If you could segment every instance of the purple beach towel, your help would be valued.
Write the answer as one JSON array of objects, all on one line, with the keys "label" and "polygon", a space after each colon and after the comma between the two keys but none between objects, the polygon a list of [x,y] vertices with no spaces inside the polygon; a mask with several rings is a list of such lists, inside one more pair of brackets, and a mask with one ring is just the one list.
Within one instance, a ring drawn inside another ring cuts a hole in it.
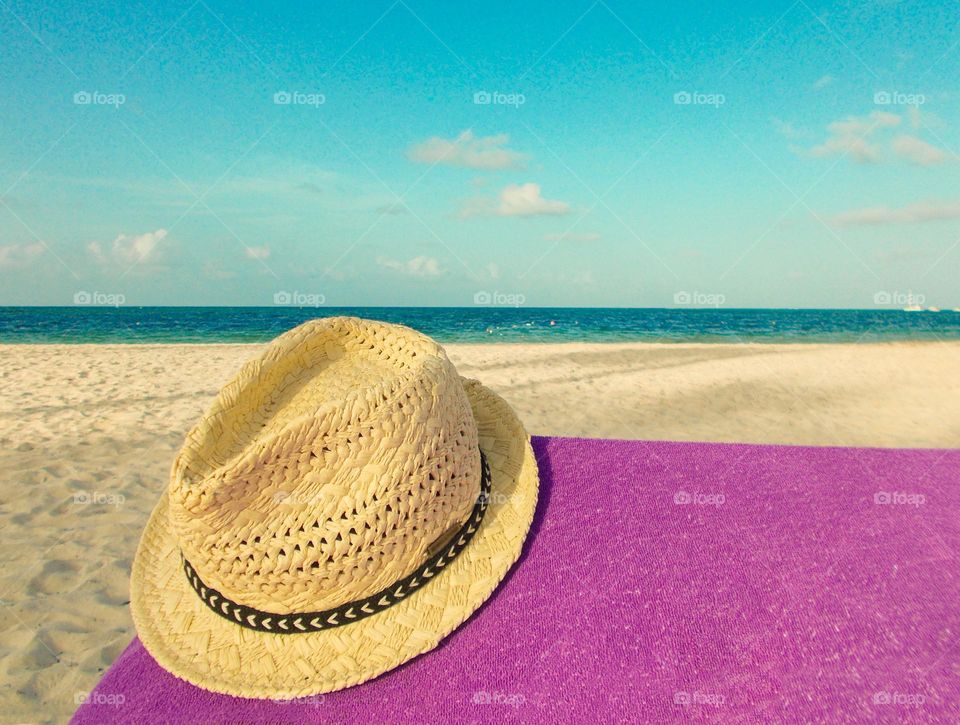
[{"label": "purple beach towel", "polygon": [[75,715],[73,723],[146,722],[313,722],[336,723],[423,722],[662,722],[704,720],[723,722],[957,722],[960,718],[960,576],[957,553],[960,542],[960,451],[834,448],[534,438],[534,446],[541,468],[541,502],[523,556],[496,593],[469,621],[434,650],[381,677],[347,690],[285,703],[242,699],[205,692],[164,672],[134,639]]}]

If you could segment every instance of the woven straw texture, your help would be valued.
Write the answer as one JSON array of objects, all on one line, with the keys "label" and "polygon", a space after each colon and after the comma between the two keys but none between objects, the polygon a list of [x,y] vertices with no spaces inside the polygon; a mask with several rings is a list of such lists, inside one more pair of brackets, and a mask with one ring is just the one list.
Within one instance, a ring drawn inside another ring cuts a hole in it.
[{"label": "woven straw texture", "polygon": [[[173,467],[170,484],[151,516],[133,564],[131,607],[140,639],[159,663],[170,672],[206,689],[247,697],[291,698],[336,690],[374,677],[437,645],[487,599],[519,555],[536,507],[538,474],[526,433],[506,402],[474,381],[461,379],[439,345],[409,328],[349,318],[330,318],[308,322],[278,338],[222,390],[211,410],[191,431]],[[467,519],[480,491],[479,444],[491,468],[492,494],[484,520],[466,549],[423,588],[398,603],[362,621],[319,632],[275,635],[243,628],[209,610],[192,589],[181,567],[181,551],[207,585],[243,604],[280,615],[331,608],[373,594],[412,572]]]}]

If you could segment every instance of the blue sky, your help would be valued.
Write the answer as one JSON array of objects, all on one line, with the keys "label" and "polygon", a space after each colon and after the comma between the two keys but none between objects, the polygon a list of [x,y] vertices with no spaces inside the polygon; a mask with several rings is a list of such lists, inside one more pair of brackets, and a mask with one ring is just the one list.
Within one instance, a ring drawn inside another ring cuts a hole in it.
[{"label": "blue sky", "polygon": [[737,307],[895,307],[912,294],[929,305],[960,306],[960,88],[960,31],[954,6],[932,2],[863,1],[844,3],[750,1],[733,4],[600,2],[490,3],[475,6],[419,1],[303,4],[197,2],[73,4],[0,2],[0,89],[0,304],[71,304],[79,292],[121,295],[127,304],[273,304],[277,293],[309,295],[330,305],[471,305],[477,292],[499,293],[535,306],[668,306],[699,302]]}]

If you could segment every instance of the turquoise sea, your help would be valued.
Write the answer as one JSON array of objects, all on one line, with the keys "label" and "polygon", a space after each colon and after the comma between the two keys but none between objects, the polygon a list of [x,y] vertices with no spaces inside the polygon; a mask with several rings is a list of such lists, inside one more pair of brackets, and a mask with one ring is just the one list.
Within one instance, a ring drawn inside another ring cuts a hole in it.
[{"label": "turquoise sea", "polygon": [[472,307],[468,308],[286,307],[113,307],[77,306],[69,307],[0,307],[0,343],[162,343],[263,342],[306,320],[321,316],[352,315],[405,324],[420,330],[443,342],[694,341],[699,342],[835,342],[960,339],[960,311],[912,312],[893,310],[734,309],[637,309]]}]

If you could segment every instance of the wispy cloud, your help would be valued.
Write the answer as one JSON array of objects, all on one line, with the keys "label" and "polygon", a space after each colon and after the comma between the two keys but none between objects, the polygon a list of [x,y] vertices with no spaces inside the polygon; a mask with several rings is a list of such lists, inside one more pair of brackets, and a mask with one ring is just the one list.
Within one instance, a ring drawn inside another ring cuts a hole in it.
[{"label": "wispy cloud", "polygon": [[820,90],[832,84],[835,79],[830,75],[828,74],[821,77],[816,81],[814,82],[813,87],[816,90]]},{"label": "wispy cloud", "polygon": [[441,268],[437,259],[430,257],[422,256],[418,256],[406,261],[401,261],[393,260],[382,257],[377,257],[377,262],[381,267],[410,276],[419,277],[434,277],[442,275],[445,271]]},{"label": "wispy cloud", "polygon": [[107,249],[99,242],[91,242],[87,247],[88,251],[99,261],[104,262],[116,261],[126,264],[153,261],[157,256],[157,246],[167,235],[167,230],[159,229],[155,231],[137,235],[119,234]]},{"label": "wispy cloud", "polygon": [[557,242],[560,241],[570,241],[581,242],[596,241],[600,239],[600,234],[596,232],[565,232],[561,233],[549,233],[544,235],[544,240]]},{"label": "wispy cloud", "polygon": [[433,137],[409,149],[407,153],[408,158],[418,163],[431,164],[442,164],[467,168],[493,170],[523,167],[526,156],[506,147],[510,136],[503,134],[483,137],[474,135],[471,130],[466,130],[454,139],[450,140],[439,137]]},{"label": "wispy cloud", "polygon": [[808,135],[807,133],[798,128],[791,122],[776,117],[772,119],[775,127],[780,134],[786,138],[791,139],[796,139]]},{"label": "wispy cloud", "polygon": [[960,200],[954,201],[944,201],[931,200],[918,202],[901,208],[892,208],[884,206],[851,210],[833,216],[833,222],[838,225],[846,226],[894,224],[913,223],[960,218]]},{"label": "wispy cloud", "polygon": [[871,163],[879,161],[881,156],[880,147],[868,139],[880,129],[898,126],[902,120],[899,115],[883,111],[875,111],[867,116],[860,117],[852,116],[833,122],[826,127],[829,135],[824,142],[809,149],[808,154],[815,157],[839,156],[846,154],[859,163]]},{"label": "wispy cloud", "polygon": [[891,147],[896,155],[915,165],[928,166],[940,164],[951,158],[947,152],[916,137],[908,134],[903,134],[892,140]]},{"label": "wispy cloud", "polygon": [[[937,165],[954,158],[952,154],[914,135],[904,133],[892,138],[882,131],[900,126],[904,119],[900,115],[884,111],[875,111],[867,116],[850,116],[827,125],[829,136],[825,141],[803,152],[807,155],[817,157],[848,155],[857,163],[876,163],[897,159],[916,165],[925,166]],[[924,126],[926,113],[922,116],[917,108],[909,108],[906,119],[913,128]],[[781,131],[785,136],[792,137],[781,125]],[[932,122],[937,117],[930,116]]]},{"label": "wispy cloud", "polygon": [[270,249],[266,246],[262,246],[258,247],[248,247],[245,249],[245,253],[248,258],[256,260],[265,260],[270,257]]},{"label": "wispy cloud", "polygon": [[44,245],[38,242],[34,244],[12,245],[0,246],[0,267],[16,267],[26,263],[43,254],[45,250]]}]

